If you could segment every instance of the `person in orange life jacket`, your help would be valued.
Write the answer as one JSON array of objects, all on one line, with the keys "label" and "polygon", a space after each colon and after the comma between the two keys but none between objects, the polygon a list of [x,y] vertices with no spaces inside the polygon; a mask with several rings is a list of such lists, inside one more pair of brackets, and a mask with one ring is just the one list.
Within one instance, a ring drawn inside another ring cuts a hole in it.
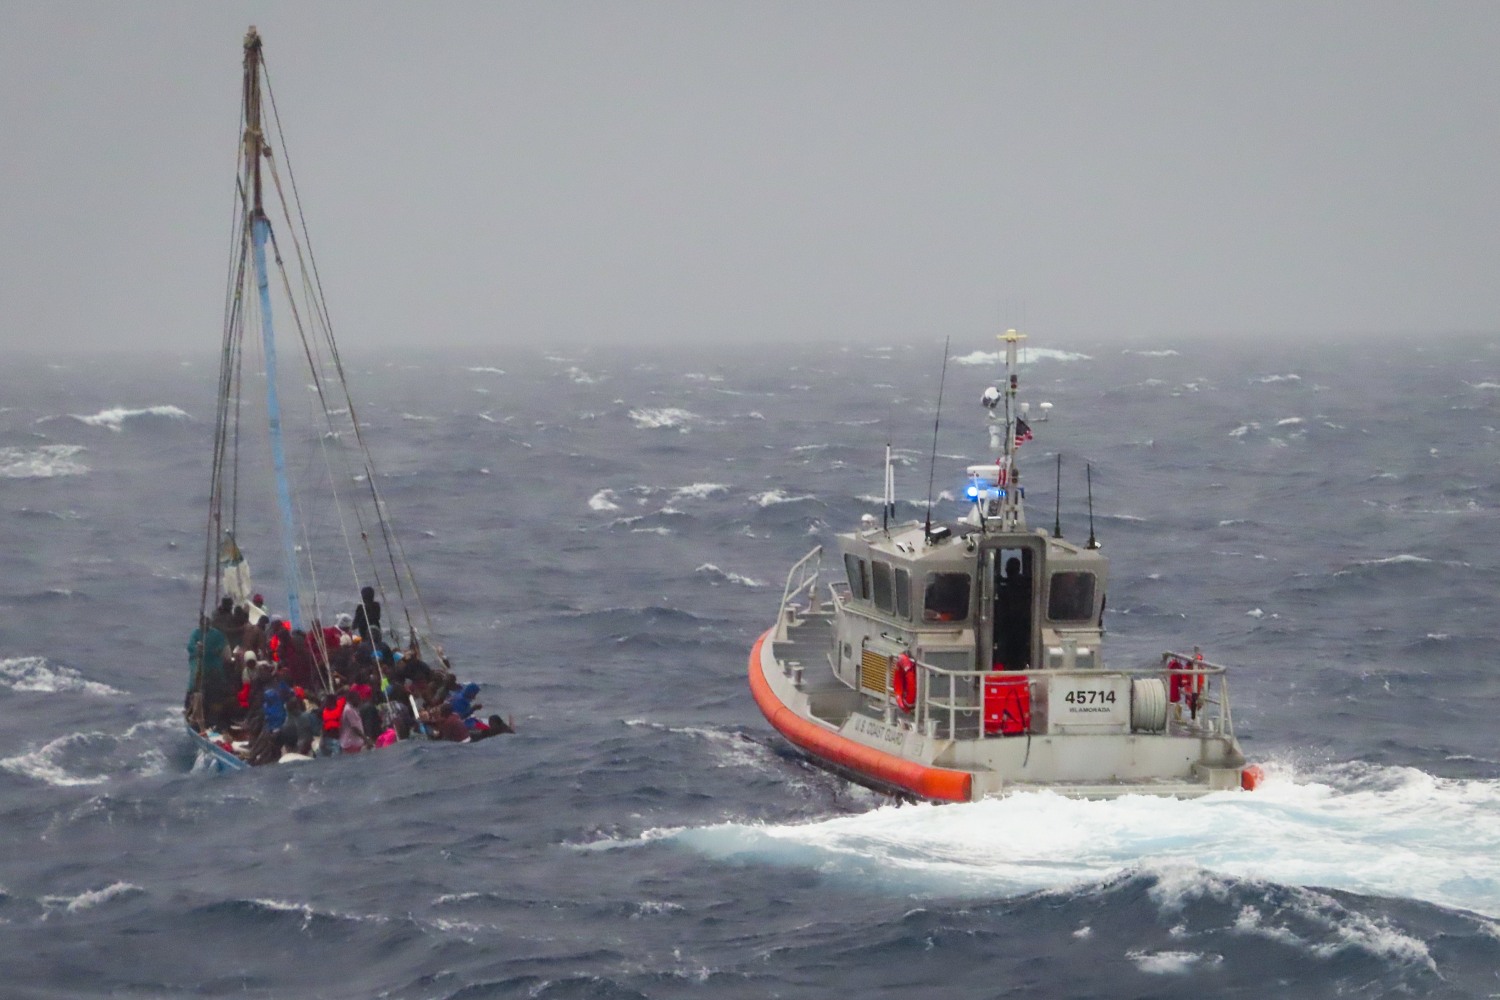
[{"label": "person in orange life jacket", "polygon": [[324,695],[321,712],[322,734],[319,752],[326,757],[340,753],[340,736],[343,712],[346,706],[344,699],[332,693]]},{"label": "person in orange life jacket", "polygon": [[278,618],[271,618],[266,640],[266,647],[270,658],[274,663],[279,661],[281,644],[285,641],[289,628],[288,623]]},{"label": "person in orange life jacket", "polygon": [[354,633],[362,637],[365,643],[372,645],[381,639],[381,620],[382,612],[380,602],[375,599],[375,592],[372,586],[364,586],[361,591],[361,601],[355,611],[352,619],[351,628]]}]

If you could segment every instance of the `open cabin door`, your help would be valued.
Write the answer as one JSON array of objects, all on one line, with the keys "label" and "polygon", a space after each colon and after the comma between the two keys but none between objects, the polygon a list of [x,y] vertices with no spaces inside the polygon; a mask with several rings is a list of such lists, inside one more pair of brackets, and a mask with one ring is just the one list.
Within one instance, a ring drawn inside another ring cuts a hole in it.
[{"label": "open cabin door", "polygon": [[1019,545],[990,548],[984,551],[981,569],[981,594],[978,662],[991,670],[1029,670],[1036,661],[1035,599],[1036,551],[1032,546]]}]

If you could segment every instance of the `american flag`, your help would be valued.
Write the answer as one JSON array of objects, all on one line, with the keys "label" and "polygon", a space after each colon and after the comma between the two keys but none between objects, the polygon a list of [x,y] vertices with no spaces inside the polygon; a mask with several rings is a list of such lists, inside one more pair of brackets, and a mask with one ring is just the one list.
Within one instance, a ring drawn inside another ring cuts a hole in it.
[{"label": "american flag", "polygon": [[1031,440],[1033,436],[1029,426],[1024,419],[1017,417],[1015,427],[1014,444],[1019,446],[1026,442]]}]

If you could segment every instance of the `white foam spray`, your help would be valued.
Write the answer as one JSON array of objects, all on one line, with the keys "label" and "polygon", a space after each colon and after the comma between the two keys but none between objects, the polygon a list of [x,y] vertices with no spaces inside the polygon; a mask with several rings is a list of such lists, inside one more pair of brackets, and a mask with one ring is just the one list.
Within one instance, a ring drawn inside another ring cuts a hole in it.
[{"label": "white foam spray", "polygon": [[1223,792],[1188,801],[1135,795],[1109,801],[1081,801],[1043,792],[959,805],[885,806],[863,814],[794,825],[724,823],[700,828],[649,831],[642,840],[668,839],[713,857],[810,868],[893,889],[940,897],[1006,897],[1104,882],[1133,871],[1158,872],[1165,884],[1195,887],[1214,875],[1286,885],[1339,889],[1367,896],[1406,898],[1500,918],[1500,781],[1440,779],[1414,769],[1348,765],[1319,780],[1298,780],[1291,768],[1271,766],[1264,784],[1255,793]]}]

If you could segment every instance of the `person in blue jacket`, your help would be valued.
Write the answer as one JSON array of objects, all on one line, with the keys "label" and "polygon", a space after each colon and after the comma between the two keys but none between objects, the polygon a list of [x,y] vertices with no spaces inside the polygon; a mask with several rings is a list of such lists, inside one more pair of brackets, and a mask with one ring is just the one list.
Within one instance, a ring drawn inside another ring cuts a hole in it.
[{"label": "person in blue jacket", "polygon": [[474,712],[483,706],[475,700],[480,689],[478,683],[469,683],[450,697],[449,704],[455,713],[468,727],[473,728],[475,723],[472,717]]}]

